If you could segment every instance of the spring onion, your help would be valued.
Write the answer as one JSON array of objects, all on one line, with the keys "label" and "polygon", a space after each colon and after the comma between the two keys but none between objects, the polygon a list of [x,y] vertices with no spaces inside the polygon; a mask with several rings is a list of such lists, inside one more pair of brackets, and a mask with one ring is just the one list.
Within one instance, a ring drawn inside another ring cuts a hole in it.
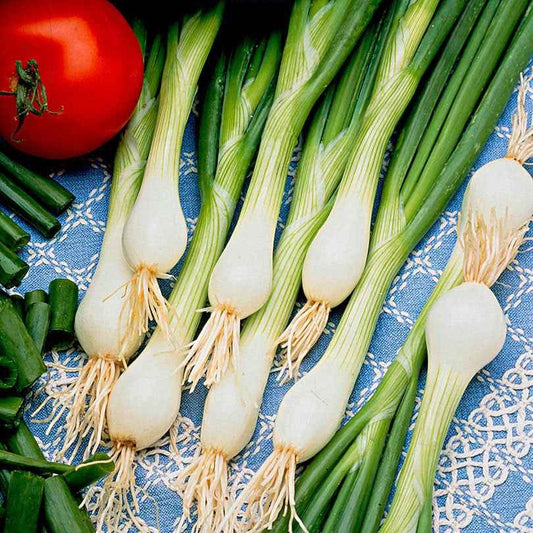
[{"label": "spring onion", "polygon": [[31,196],[3,173],[0,173],[0,200],[8,206],[37,230],[45,237],[50,238],[54,236],[59,230],[61,226],[58,220],[48,211],[43,207]]},{"label": "spring onion", "polygon": [[188,352],[185,375],[194,386],[204,374],[207,387],[217,382],[238,357],[241,320],[257,311],[266,303],[272,288],[274,238],[289,162],[299,135],[312,108],[345,60],[380,4],[380,0],[362,2],[357,0],[298,0],[293,7],[273,105],[264,131],[252,177],[238,222],[211,275],[209,286],[210,317]]},{"label": "spring onion", "polygon": [[[365,496],[369,497],[370,501],[361,530],[366,533],[377,531],[392,485],[407,429],[411,419],[419,371],[425,354],[424,330],[429,310],[440,297],[463,280],[462,272],[468,265],[468,261],[463,259],[465,225],[471,234],[472,225],[461,224],[459,231],[460,237],[443,274],[395,361],[391,366],[378,390],[363,410],[354,416],[356,422],[365,409],[375,410],[364,431],[381,424],[387,431],[394,415],[391,433],[383,453],[383,443],[370,443],[364,446],[365,456],[378,460],[383,455],[375,484],[372,478],[363,487]],[[501,259],[506,262],[514,253],[526,228],[525,224],[533,212],[533,183],[527,172],[508,156],[485,165],[473,175],[466,193],[462,210],[463,218],[482,219],[489,216],[497,216],[497,224],[504,244],[491,252],[497,256],[513,242]],[[354,500],[352,506],[345,506],[339,514],[342,520],[354,519],[358,509],[365,510],[360,501]],[[508,154],[523,151],[511,146]],[[487,227],[480,224],[479,229],[483,230]],[[494,238],[492,242],[501,243]],[[338,531],[345,531],[340,526]]]},{"label": "spring onion", "polygon": [[187,121],[193,104],[198,79],[218,31],[222,19],[223,3],[219,2],[212,10],[204,12],[200,11],[184,21],[180,30],[177,22],[169,28],[167,46],[167,56],[161,84],[160,102],[155,130],[140,190],[125,224],[123,232],[123,252],[134,274],[127,286],[124,300],[127,307],[127,329],[140,336],[145,335],[150,320],[155,320],[168,336],[168,307],[158,284],[158,278],[168,278],[170,270],[174,267],[184,253],[187,242],[187,228],[179,198],[179,171],[182,141]]},{"label": "spring onion", "polygon": [[[387,175],[379,211],[386,210],[389,217],[381,218],[381,230],[374,234],[378,242],[371,244],[371,252],[362,279],[352,295],[337,329],[321,361],[289,391],[281,403],[274,430],[274,451],[239,498],[238,504],[248,503],[245,513],[245,519],[252,515],[255,522],[265,521],[277,504],[276,496],[283,494],[293,516],[318,488],[323,481],[323,477],[336,463],[341,442],[348,447],[354,439],[348,439],[349,430],[341,433],[336,447],[324,452],[314,462],[309,474],[305,473],[299,485],[304,487],[298,497],[293,494],[294,483],[293,474],[296,463],[306,460],[321,450],[334,434],[343,417],[346,403],[367,351],[383,301],[396,274],[411,250],[427,231],[459,185],[491,131],[512,90],[512,83],[529,58],[532,44],[527,42],[523,30],[517,33],[505,55],[500,57],[518,21],[525,9],[525,2],[504,2],[493,27],[499,30],[498,34],[490,32],[481,52],[476,56],[475,65],[467,74],[438,141],[446,138],[448,145],[440,147],[450,156],[441,166],[434,165],[423,174],[413,192],[421,198],[417,211],[406,219],[401,198],[401,176]],[[280,480],[277,488],[271,483],[260,484],[260,480],[269,479],[270,474]],[[487,80],[493,74],[493,79],[478,107],[478,102]],[[287,517],[279,522],[279,531],[284,531],[291,519]],[[482,64],[493,67],[486,75],[477,69]],[[350,431],[360,431],[364,421],[362,417]],[[496,57],[487,62],[486,49],[491,50]],[[477,106],[477,111],[468,124],[468,119]],[[445,1],[440,9],[450,7]],[[264,505],[257,512],[259,500]],[[427,192],[423,198],[419,188]],[[501,66],[493,73],[497,62]],[[435,25],[439,32],[443,26]]]},{"label": "spring onion", "polygon": [[39,522],[41,505],[43,497],[44,485],[44,479],[41,477],[30,472],[15,471],[11,476],[8,490],[6,516],[3,533],[37,533],[39,530]]},{"label": "spring onion", "polygon": [[74,324],[77,306],[78,306],[78,287],[73,281],[66,279],[58,278],[51,281],[49,285],[49,305],[51,313],[50,325],[47,342],[54,349],[61,350],[65,349],[71,345],[75,339]]},{"label": "spring onion", "polygon": [[383,158],[393,132],[448,31],[450,21],[454,20],[465,2],[457,2],[440,11],[433,21],[433,15],[439,2],[433,0],[395,2],[390,31],[371,101],[349,162],[345,170],[333,209],[308,250],[303,271],[302,282],[307,301],[280,338],[280,342],[293,366],[293,377],[303,359],[321,335],[328,321],[331,308],[339,305],[349,296],[360,279],[367,259],[373,206]]},{"label": "spring onion", "polygon": [[376,70],[368,66],[377,54],[377,28],[373,27],[364,37],[337,86],[331,88],[318,109],[309,130],[301,159],[288,221],[274,256],[273,289],[266,306],[244,322],[237,370],[231,367],[217,384],[210,388],[204,410],[201,436],[202,452],[178,475],[174,488],[182,495],[183,505],[182,523],[189,518],[193,502],[197,503],[196,528],[200,531],[218,531],[228,509],[228,461],[244,447],[251,437],[257,420],[258,410],[276,349],[276,339],[286,324],[298,293],[305,250],[332,206],[331,198],[339,181],[371,90]]},{"label": "spring onion", "polygon": [[42,360],[41,355],[26,328],[22,319],[15,309],[8,295],[0,291],[0,352],[11,358],[15,364],[18,372],[17,383],[17,390],[22,390],[28,387],[46,371],[46,367]]},{"label": "spring onion", "polygon": [[0,165],[12,178],[18,185],[24,189],[36,200],[46,208],[54,215],[58,215],[62,213],[71,205],[74,200],[74,195],[54,180],[50,178],[42,176],[25,167],[21,164],[11,159],[4,153],[0,151]]},{"label": "spring onion", "polygon": [[30,238],[29,234],[17,225],[7,214],[0,210],[0,242],[10,249],[16,251],[23,247],[28,243]]},{"label": "spring onion", "polygon": [[522,165],[526,158],[533,156],[532,129],[527,132],[527,116],[522,106],[525,96],[525,83],[521,85],[519,111],[516,116],[507,157],[495,160],[485,165],[475,173],[467,191],[463,211],[465,217],[459,230],[459,241],[464,255],[462,283],[444,293],[428,308],[425,327],[428,356],[428,375],[424,394],[417,421],[406,459],[399,477],[390,510],[380,532],[411,531],[419,523],[425,503],[431,497],[434,475],[441,448],[453,416],[468,384],[476,374],[496,356],[503,346],[506,335],[505,317],[501,308],[490,288],[517,253],[533,213],[533,181]]},{"label": "spring onion", "polygon": [[[90,434],[86,455],[93,453],[99,444],[105,421],[105,414],[109,394],[120,372],[142,341],[142,336],[131,333],[126,335],[126,315],[128,309],[123,307],[121,292],[133,274],[122,252],[122,231],[139,189],[153,134],[157,112],[159,86],[164,60],[164,49],[160,38],[156,37],[152,42],[146,63],[143,88],[137,105],[119,143],[115,158],[107,224],[97,268],[76,313],[74,327],[76,335],[83,349],[88,354],[88,361],[68,389],[61,389],[54,408],[62,410],[65,404],[69,409],[66,422],[66,435],[59,456],[64,455],[78,440],[80,435]],[[146,30],[138,24],[136,30],[142,49],[146,48]],[[67,396],[67,402],[60,401]]]},{"label": "spring onion", "polygon": [[197,310],[205,304],[210,273],[224,246],[232,219],[251,160],[255,154],[272,100],[273,84],[280,58],[280,38],[275,35],[260,45],[253,42],[240,46],[225,68],[224,54],[218,63],[204,100],[201,116],[199,135],[199,179],[202,202],[200,214],[182,270],[170,297],[172,343],[161,328],[156,329],[145,349],[121,377],[112,391],[108,411],[109,434],[114,445],[117,468],[114,476],[109,478],[107,492],[116,500],[106,517],[105,501],[102,501],[98,524],[109,523],[120,517],[121,506],[130,488],[135,501],[138,496],[132,478],[132,463],[136,451],[150,446],[168,431],[179,412],[184,353],[182,348],[192,341],[201,317]]},{"label": "spring onion", "polygon": [[29,266],[17,256],[15,252],[9,248],[2,242],[0,242],[0,284],[7,288],[11,288],[19,285],[29,269]]}]

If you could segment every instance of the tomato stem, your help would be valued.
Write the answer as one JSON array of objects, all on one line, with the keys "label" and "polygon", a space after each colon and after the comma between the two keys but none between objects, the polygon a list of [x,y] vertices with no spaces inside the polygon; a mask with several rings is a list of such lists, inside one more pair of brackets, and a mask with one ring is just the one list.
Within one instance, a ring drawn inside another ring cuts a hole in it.
[{"label": "tomato stem", "polygon": [[31,114],[41,117],[44,113],[57,114],[63,111],[55,112],[49,110],[46,89],[40,75],[37,61],[32,59],[27,61],[25,68],[20,60],[15,60],[15,69],[16,73],[12,80],[12,91],[0,91],[0,96],[14,96],[16,101],[16,112],[17,126],[11,135],[11,140],[17,140],[15,137],[22,127],[27,116]]}]

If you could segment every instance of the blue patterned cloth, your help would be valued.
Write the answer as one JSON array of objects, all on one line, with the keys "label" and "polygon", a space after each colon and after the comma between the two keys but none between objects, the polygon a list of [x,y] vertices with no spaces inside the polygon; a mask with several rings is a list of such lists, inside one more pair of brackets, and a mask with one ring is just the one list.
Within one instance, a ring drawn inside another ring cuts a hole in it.
[{"label": "blue patterned cloth", "polygon": [[[441,456],[435,485],[434,531],[441,533],[533,533],[533,352],[533,252],[526,251],[519,254],[494,289],[508,319],[508,337],[502,353],[472,381],[454,419]],[[52,174],[77,195],[75,203],[61,218],[63,227],[54,239],[47,241],[35,233],[22,255],[31,266],[29,275],[20,286],[20,291],[47,287],[50,280],[61,275],[78,283],[82,295],[89,285],[96,266],[105,226],[111,179],[111,157],[88,157],[58,169]],[[455,241],[455,227],[464,186],[427,235],[411,255],[393,284],[385,303],[369,353],[350,401],[347,415],[357,410],[377,386],[442,272]],[[138,455],[137,483],[143,488],[141,513],[150,531],[155,531],[158,520],[163,533],[175,532],[181,512],[180,499],[169,487],[181,462],[172,455],[167,437],[153,448]],[[232,475],[251,475],[271,452],[271,435],[278,406],[289,385],[280,386],[271,375],[253,439],[232,463]],[[180,182],[183,205],[191,235],[199,212],[199,195],[196,172],[195,139],[196,119],[193,115],[187,129],[183,145]],[[202,409],[206,393],[202,386],[192,394],[184,393],[181,418],[177,424],[180,453],[185,457],[190,456],[198,449]],[[58,386],[74,374],[55,367],[34,389],[35,393],[26,410],[26,419],[41,443],[45,454],[50,457],[61,441],[61,424],[46,435],[47,424],[34,423],[31,412],[47,397],[43,387]],[[515,94],[474,168],[505,154],[510,131],[510,118],[516,107]],[[323,337],[302,366],[304,373],[317,362],[335,330],[341,311],[336,309]],[[46,360],[76,367],[85,360],[83,354],[73,349],[61,354],[47,354]],[[288,180],[279,223],[280,231],[289,208],[291,184],[297,159],[297,151]],[[533,112],[533,89],[527,95],[527,109]],[[45,418],[50,412],[49,405],[38,417]],[[137,531],[125,522],[123,531]],[[179,265],[174,274],[179,275]]]}]

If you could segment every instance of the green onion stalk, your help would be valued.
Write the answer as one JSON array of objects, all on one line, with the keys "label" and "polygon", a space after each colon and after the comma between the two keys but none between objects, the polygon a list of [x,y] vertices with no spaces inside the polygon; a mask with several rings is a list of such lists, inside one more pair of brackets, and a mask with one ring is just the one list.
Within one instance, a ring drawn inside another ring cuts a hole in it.
[{"label": "green onion stalk", "polygon": [[197,12],[170,26],[167,38],[167,56],[161,84],[160,103],[155,130],[140,190],[124,227],[122,242],[124,256],[135,273],[126,287],[123,303],[127,318],[126,329],[136,335],[144,335],[148,329],[149,320],[154,320],[170,337],[168,305],[159,286],[158,279],[169,279],[169,273],[183,255],[187,244],[187,227],[180,200],[179,182],[181,147],[186,126],[195,98],[197,83],[220,27],[225,3],[221,0],[213,6]]},{"label": "green onion stalk", "polygon": [[[478,42],[479,47],[474,54],[467,53],[468,45],[451,73],[443,77],[449,80],[448,87],[460,86],[454,99],[446,98],[446,88],[435,102],[424,89],[415,108],[419,114],[407,122],[386,178],[368,263],[361,282],[352,297],[323,359],[292,391],[334,360],[341,371],[355,378],[365,355],[388,288],[410,251],[428,230],[457,189],[494,127],[512,91],[519,72],[526,66],[533,51],[533,45],[527,36],[531,29],[533,10],[524,2],[500,2],[487,26],[483,10],[471,32],[462,18],[439,60],[441,65],[454,40],[463,31],[462,42]],[[374,395],[334,437],[307,467],[297,484],[295,503],[298,512],[309,531],[320,531],[325,519],[337,531],[351,531],[355,528],[365,533],[377,532],[389,494],[411,416],[416,392],[418,373],[425,357],[424,322],[431,304],[444,292],[462,281],[462,252],[456,249],[434,292],[407,340]],[[411,192],[421,199],[417,209],[406,216],[404,208],[409,199],[401,196],[403,185],[408,184],[408,170],[418,156],[417,148],[423,145],[421,138],[433,128],[432,116],[442,116],[443,112],[446,116],[428,159],[434,163],[425,167]],[[331,505],[336,493],[345,483],[354,483],[350,497],[342,509]],[[349,466],[350,450],[359,445],[364,447],[364,459]],[[288,531],[289,517],[279,519],[273,530],[277,533]],[[355,481],[347,475],[353,467],[360,472]],[[432,78],[443,75],[436,70],[428,80],[428,87],[434,83]],[[441,161],[438,165],[434,156],[438,148]],[[291,391],[283,401],[291,401]],[[462,17],[469,16],[468,7]],[[484,34],[480,40],[478,31]]]},{"label": "green onion stalk", "polygon": [[[106,229],[96,271],[75,315],[74,330],[82,348],[88,356],[88,360],[81,370],[72,369],[73,376],[66,388],[48,387],[48,396],[34,414],[38,414],[51,397],[55,402],[47,432],[51,432],[63,412],[67,411],[65,435],[62,446],[58,451],[58,457],[62,457],[71,448],[75,454],[82,439],[90,434],[85,456],[94,453],[101,440],[109,394],[121,371],[142,341],[142,336],[130,336],[124,342],[124,332],[126,317],[121,314],[123,286],[128,283],[133,274],[122,253],[122,232],[140,187],[155,127],[158,107],[158,92],[163,67],[165,50],[160,38],[156,36],[152,42],[145,66],[144,84],[135,110],[119,142],[115,158]],[[69,342],[73,335],[72,320],[77,303],[77,294],[72,285],[64,281],[51,284],[50,304],[53,332],[48,342],[64,344]],[[140,24],[136,24],[135,29],[143,50],[146,50],[147,32]]]},{"label": "green onion stalk", "polygon": [[[231,53],[223,50],[207,87],[200,112],[198,173],[201,197],[201,208],[189,249],[178,278],[168,300],[170,307],[170,340],[163,328],[157,328],[144,349],[118,381],[111,394],[107,420],[119,467],[107,486],[108,493],[118,494],[117,498],[126,498],[130,488],[134,499],[137,493],[132,475],[132,464],[137,450],[151,446],[170,429],[179,412],[184,352],[182,348],[192,341],[201,317],[197,311],[205,305],[209,275],[224,246],[247,173],[257,149],[272,102],[273,92],[281,55],[281,38],[275,34],[261,41],[246,39]],[[115,510],[112,519],[119,516],[119,509]],[[108,520],[101,515],[100,521]]]},{"label": "green onion stalk", "polygon": [[308,245],[330,210],[334,193],[339,181],[375,79],[379,42],[378,23],[364,35],[360,46],[352,55],[342,77],[330,88],[315,112],[309,127],[300,163],[288,220],[274,255],[274,274],[273,289],[266,306],[244,322],[237,369],[228,369],[221,381],[210,389],[204,409],[201,437],[202,452],[179,474],[174,487],[180,493],[183,503],[182,523],[190,518],[191,509],[196,502],[197,509],[196,527],[203,531],[219,531],[228,511],[228,461],[246,445],[254,430],[263,393],[276,349],[276,341],[288,320],[298,294],[303,259]]},{"label": "green onion stalk", "polygon": [[444,2],[436,13],[439,2],[434,0],[395,1],[390,14],[390,29],[369,108],[355,142],[356,146],[346,167],[332,211],[310,246],[304,265],[302,282],[307,301],[280,338],[280,343],[287,354],[288,366],[293,367],[288,377],[296,377],[299,365],[321,335],[328,321],[331,308],[340,304],[350,295],[361,277],[367,259],[373,206],[383,159],[388,143],[397,124],[415,93],[419,83],[464,5],[466,1]]},{"label": "green onion stalk", "polygon": [[209,282],[209,318],[187,354],[184,379],[194,387],[204,375],[207,387],[219,381],[238,356],[241,320],[259,310],[267,301],[272,289],[274,237],[289,163],[300,133],[315,103],[341,67],[381,3],[381,0],[362,1],[356,0],[297,0],[293,7],[273,103],[261,141],[253,174],[237,224],[211,275]]}]

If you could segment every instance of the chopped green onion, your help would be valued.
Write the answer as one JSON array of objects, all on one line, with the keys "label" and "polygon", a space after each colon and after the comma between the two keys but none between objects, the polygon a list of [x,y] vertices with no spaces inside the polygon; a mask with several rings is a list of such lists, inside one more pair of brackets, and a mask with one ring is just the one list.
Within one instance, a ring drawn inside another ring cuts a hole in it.
[{"label": "chopped green onion", "polygon": [[17,383],[17,390],[21,391],[28,387],[46,371],[46,367],[39,352],[27,330],[22,319],[15,309],[9,296],[5,293],[0,291],[0,352],[11,358],[17,367],[18,372]]},{"label": "chopped green onion", "polygon": [[44,519],[48,533],[94,533],[94,528],[87,513],[79,508],[79,504],[70,491],[66,482],[62,476],[54,476],[46,479],[44,483]]},{"label": "chopped green onion", "polygon": [[4,355],[0,355],[0,392],[4,393],[11,390],[15,387],[16,383],[17,375],[17,368],[15,364],[10,357]]},{"label": "chopped green onion", "polygon": [[4,153],[0,151],[0,165],[11,175],[13,180],[17,182],[19,186],[26,190],[31,196],[49,210],[53,214],[58,215],[65,211],[72,203],[75,198],[73,194],[51,178],[42,176],[25,167],[21,164],[11,159]]},{"label": "chopped green onion", "polygon": [[[45,481],[44,500],[44,519],[46,527],[48,533],[94,533],[88,514],[78,507],[78,503],[72,494],[63,476],[52,476]],[[33,459],[44,459],[44,456],[38,444],[25,423],[21,422],[16,432],[9,437],[6,442],[10,451]]]},{"label": "chopped green onion", "polygon": [[0,424],[3,429],[12,429],[17,427],[21,419],[23,403],[23,398],[14,396],[0,396]]},{"label": "chopped green onion", "polygon": [[44,486],[44,479],[30,472],[16,471],[11,475],[7,497],[7,504],[5,524],[3,529],[4,533],[37,533],[39,530],[40,515]]},{"label": "chopped green onion", "polygon": [[49,289],[49,305],[51,312],[50,326],[48,336],[48,344],[55,349],[62,350],[71,346],[75,338],[74,323],[78,302],[78,286],[73,282],[67,279],[55,279],[50,282]]},{"label": "chopped green onion", "polygon": [[61,226],[58,220],[48,211],[44,208],[31,196],[4,174],[0,172],[0,200],[11,208],[20,216],[41,233],[44,237],[51,238],[58,232]]},{"label": "chopped green onion", "polygon": [[12,250],[17,251],[28,243],[30,239],[29,234],[17,225],[7,214],[0,210],[0,241],[7,247]]},{"label": "chopped green onion", "polygon": [[11,301],[15,309],[21,318],[25,317],[24,316],[24,299],[21,295],[17,294],[12,294],[11,297]]},{"label": "chopped green onion", "polygon": [[18,286],[30,268],[26,263],[17,256],[16,253],[0,242],[0,284],[7,288],[11,288],[15,286]]},{"label": "chopped green onion", "polygon": [[28,307],[25,316],[25,322],[26,328],[33,340],[38,350],[42,355],[47,338],[49,334],[52,312],[49,303],[36,301]]},{"label": "chopped green onion", "polygon": [[25,306],[25,313],[27,313],[29,308],[33,303],[42,302],[48,302],[48,295],[45,290],[39,289],[34,289],[36,290],[29,291],[24,294]]}]

